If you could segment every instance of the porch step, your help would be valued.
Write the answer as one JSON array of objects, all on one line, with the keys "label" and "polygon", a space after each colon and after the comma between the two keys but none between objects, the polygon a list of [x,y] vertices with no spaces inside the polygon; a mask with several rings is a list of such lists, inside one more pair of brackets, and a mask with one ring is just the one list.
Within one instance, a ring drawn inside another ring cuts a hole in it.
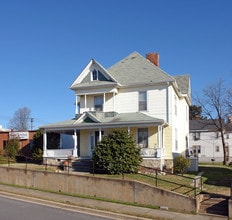
[{"label": "porch step", "polygon": [[200,205],[199,213],[206,214],[218,215],[223,216],[228,216],[228,201],[229,197],[223,195],[211,194],[204,194],[203,197],[203,199]]},{"label": "porch step", "polygon": [[72,162],[72,169],[73,171],[82,172],[91,172],[92,168],[92,163],[90,159],[79,159],[76,161]]}]

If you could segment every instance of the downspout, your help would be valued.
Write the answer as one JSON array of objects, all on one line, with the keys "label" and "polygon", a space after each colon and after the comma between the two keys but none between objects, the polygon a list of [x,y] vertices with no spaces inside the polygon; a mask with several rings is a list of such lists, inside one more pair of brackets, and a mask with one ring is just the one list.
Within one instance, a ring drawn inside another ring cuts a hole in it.
[{"label": "downspout", "polygon": [[166,120],[168,124],[169,122],[169,85],[170,85],[168,81],[167,84],[168,85],[166,91],[166,108],[167,106],[166,113]]},{"label": "downspout", "polygon": [[164,162],[163,159],[164,153],[163,138],[163,125],[164,124],[158,126],[158,146],[160,149],[160,171],[163,171]]}]

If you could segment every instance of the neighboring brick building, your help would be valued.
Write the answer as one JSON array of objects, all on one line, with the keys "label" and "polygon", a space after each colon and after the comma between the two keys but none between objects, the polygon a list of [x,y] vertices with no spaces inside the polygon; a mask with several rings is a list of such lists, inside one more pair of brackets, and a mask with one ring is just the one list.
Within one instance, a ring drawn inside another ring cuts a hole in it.
[{"label": "neighboring brick building", "polygon": [[32,142],[34,134],[37,132],[35,131],[12,131],[4,129],[0,129],[0,154],[3,154],[6,146],[10,138],[17,137],[20,139],[19,152],[20,155],[29,156],[31,155]]}]

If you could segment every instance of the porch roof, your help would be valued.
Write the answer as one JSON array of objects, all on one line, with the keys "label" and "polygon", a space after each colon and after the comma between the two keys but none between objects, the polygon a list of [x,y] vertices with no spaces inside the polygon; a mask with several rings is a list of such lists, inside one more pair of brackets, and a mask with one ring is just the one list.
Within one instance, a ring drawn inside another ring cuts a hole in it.
[{"label": "porch roof", "polygon": [[84,113],[76,116],[76,118],[42,126],[40,128],[48,130],[69,130],[76,129],[80,130],[87,129],[92,129],[101,127],[102,128],[111,128],[122,127],[141,126],[139,127],[148,126],[156,126],[161,125],[165,123],[163,119],[159,119],[145,114],[140,112],[130,113],[121,113],[121,114],[114,112],[84,112]]}]

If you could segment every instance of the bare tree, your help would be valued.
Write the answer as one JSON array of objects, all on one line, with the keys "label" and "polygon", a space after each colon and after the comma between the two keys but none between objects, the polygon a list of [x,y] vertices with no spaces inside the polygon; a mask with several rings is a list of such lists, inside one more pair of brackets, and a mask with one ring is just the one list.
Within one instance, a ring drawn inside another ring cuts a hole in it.
[{"label": "bare tree", "polygon": [[29,122],[31,111],[26,107],[22,107],[24,108],[19,108],[14,114],[14,115],[12,119],[10,119],[8,127],[14,130],[18,130],[16,131],[23,130],[29,130]]},{"label": "bare tree", "polygon": [[225,120],[229,115],[229,105],[231,104],[230,99],[228,99],[229,95],[229,91],[226,87],[222,80],[220,80],[214,84],[212,84],[207,87],[203,90],[203,95],[200,99],[199,97],[195,98],[195,100],[202,108],[202,115],[212,120],[213,124],[215,125],[217,129],[220,134],[222,143],[223,151],[223,164],[226,164],[227,162],[226,148],[224,136],[225,126]]}]

